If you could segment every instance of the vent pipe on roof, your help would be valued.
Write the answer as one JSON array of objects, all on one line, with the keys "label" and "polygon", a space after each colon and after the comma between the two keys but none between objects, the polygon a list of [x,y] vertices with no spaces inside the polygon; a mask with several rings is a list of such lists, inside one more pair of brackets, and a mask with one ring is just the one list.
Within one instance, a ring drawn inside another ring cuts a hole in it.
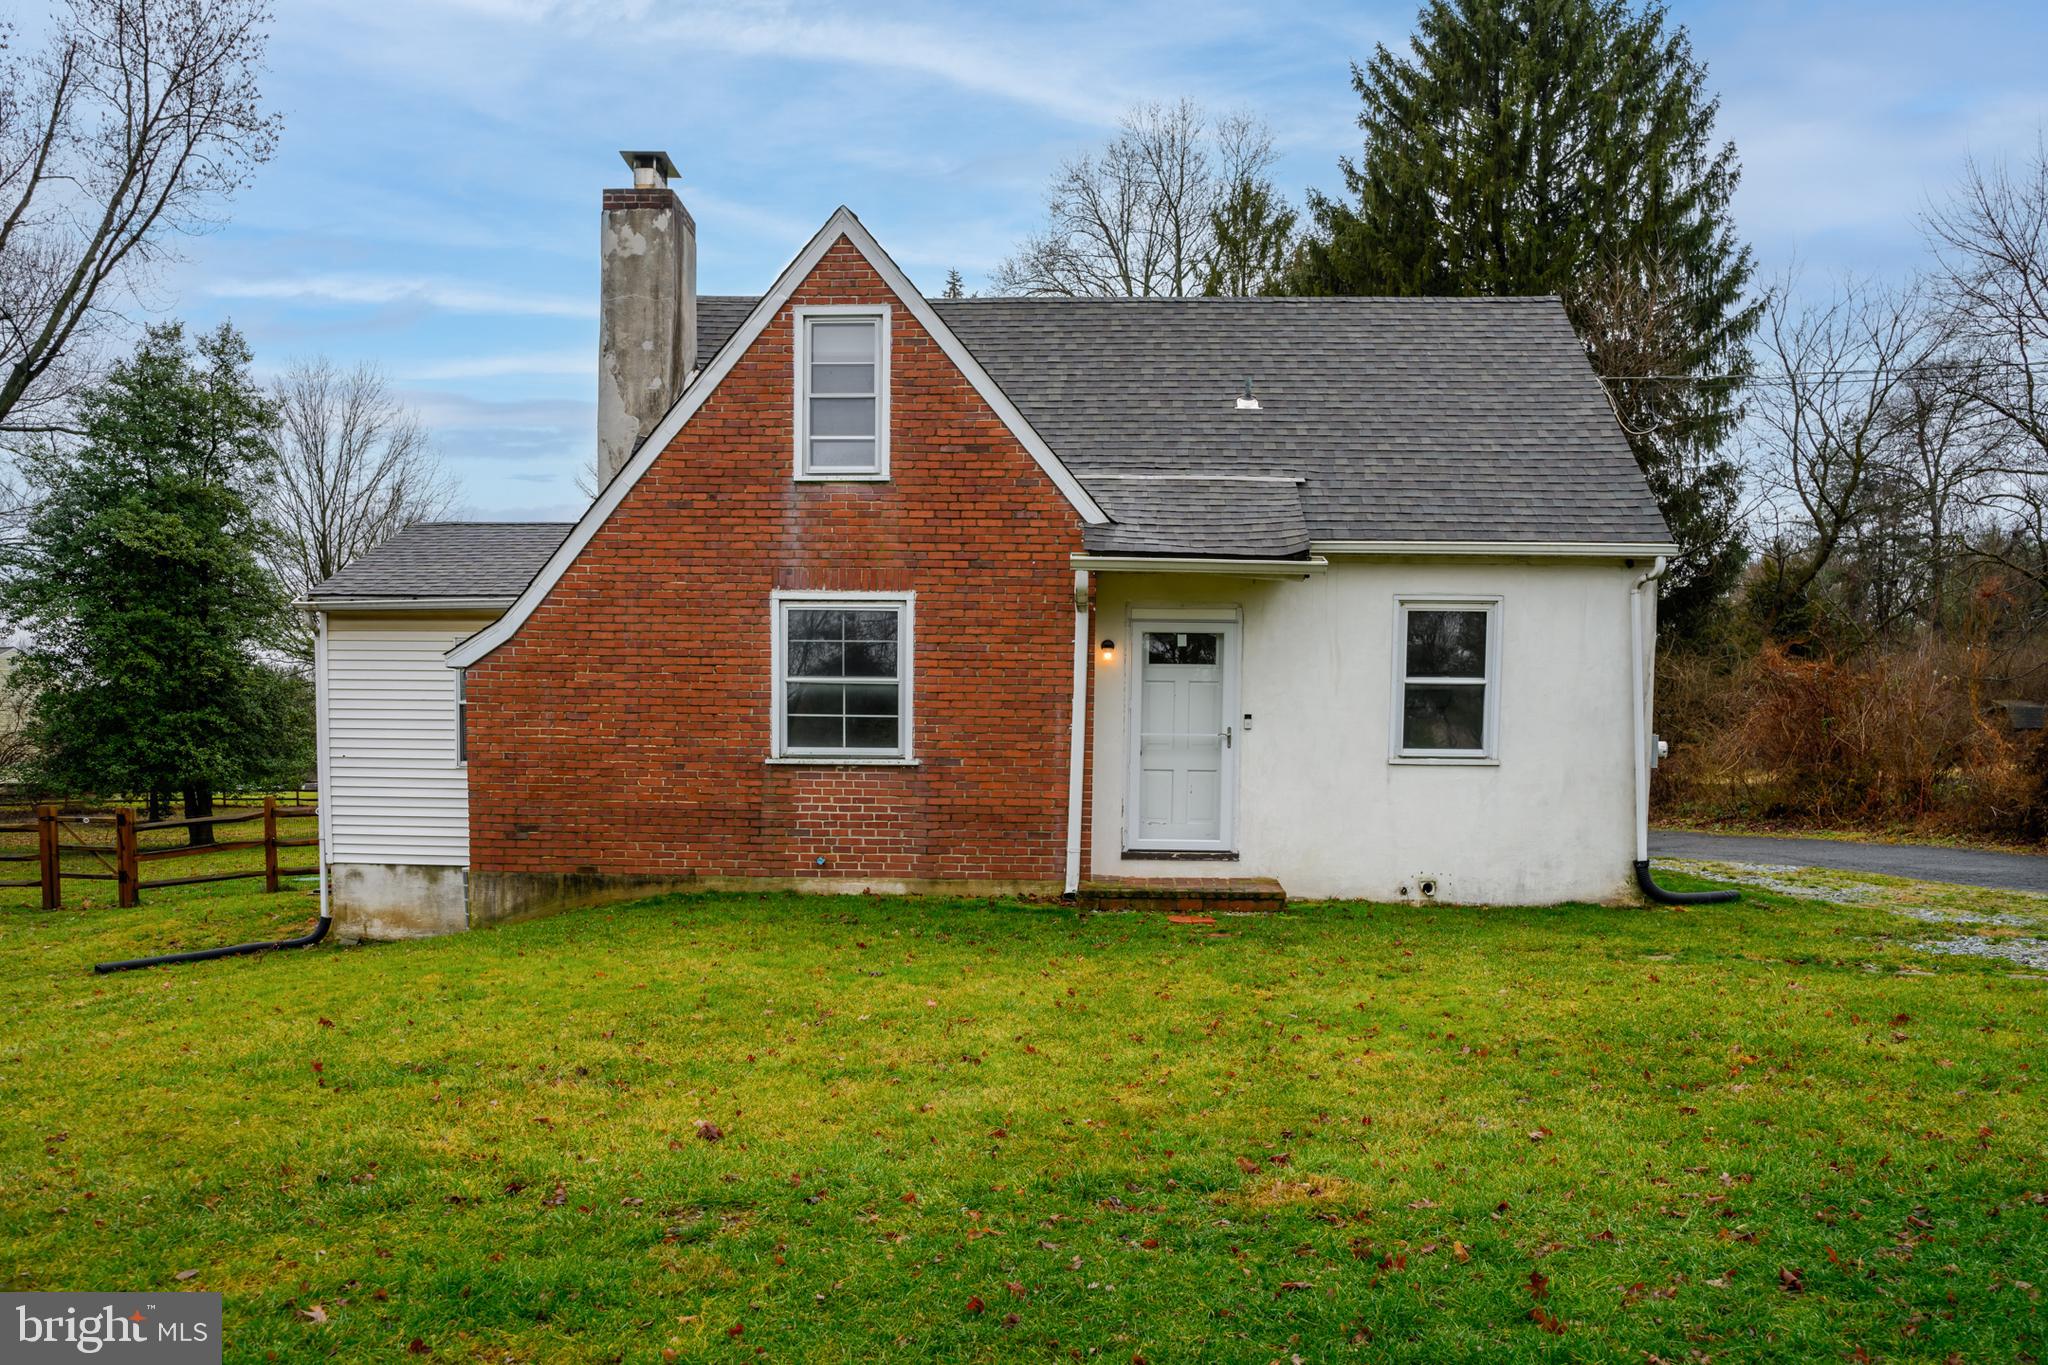
[{"label": "vent pipe on roof", "polygon": [[596,465],[600,489],[619,471],[677,398],[694,368],[697,341],[696,248],[694,220],[667,183],[679,173],[664,151],[624,151],[620,154],[633,173],[633,187],[604,190],[602,212],[599,396]]},{"label": "vent pipe on roof", "polygon": [[1257,410],[1261,408],[1261,404],[1254,391],[1252,379],[1248,376],[1244,381],[1242,393],[1236,400],[1236,408],[1240,410]]}]

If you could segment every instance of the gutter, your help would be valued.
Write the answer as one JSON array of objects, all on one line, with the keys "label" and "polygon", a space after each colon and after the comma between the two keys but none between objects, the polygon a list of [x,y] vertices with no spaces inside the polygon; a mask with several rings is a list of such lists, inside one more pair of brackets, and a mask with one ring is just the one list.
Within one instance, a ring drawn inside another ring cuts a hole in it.
[{"label": "gutter", "polygon": [[301,610],[309,612],[350,611],[491,611],[502,613],[514,603],[515,597],[457,596],[423,597],[336,597],[301,600],[293,604]]},{"label": "gutter", "polygon": [[1329,540],[1311,542],[1310,553],[1318,555],[1403,556],[1467,556],[1589,558],[1659,558],[1678,553],[1674,543],[1530,541],[1463,541]]},{"label": "gutter", "polygon": [[1633,868],[1636,882],[1643,895],[1653,902],[1678,905],[1724,904],[1740,899],[1737,891],[1675,892],[1657,886],[1651,873],[1648,846],[1650,739],[1648,728],[1651,699],[1646,683],[1645,633],[1643,623],[1643,589],[1664,574],[1668,559],[1659,554],[1650,570],[1636,579],[1629,593],[1630,631],[1631,695],[1636,841]]},{"label": "gutter", "polygon": [[1242,559],[1175,556],[1109,555],[1076,553],[1070,556],[1070,564],[1077,571],[1189,574],[1274,579],[1296,579],[1322,575],[1329,567],[1327,559],[1316,556],[1304,558],[1250,558]]},{"label": "gutter", "polygon": [[1076,570],[1074,586],[1075,614],[1070,739],[1070,763],[1064,879],[1064,895],[1077,895],[1081,875],[1087,708],[1087,693],[1091,613],[1089,596],[1091,575],[1085,570]]}]

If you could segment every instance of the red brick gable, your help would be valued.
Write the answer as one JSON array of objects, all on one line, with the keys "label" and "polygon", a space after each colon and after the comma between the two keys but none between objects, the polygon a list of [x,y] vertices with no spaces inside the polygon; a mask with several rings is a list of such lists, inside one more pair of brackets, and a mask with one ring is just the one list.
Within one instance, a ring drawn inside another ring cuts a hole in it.
[{"label": "red brick gable", "polygon": [[[1058,882],[1064,865],[1074,618],[1069,553],[1081,549],[1080,518],[1060,491],[858,250],[840,238],[639,479],[515,635],[468,671],[472,867],[480,873]],[[772,590],[915,590],[915,767],[772,765]],[[793,305],[891,302],[890,478],[886,483],[800,482],[793,478]]]}]

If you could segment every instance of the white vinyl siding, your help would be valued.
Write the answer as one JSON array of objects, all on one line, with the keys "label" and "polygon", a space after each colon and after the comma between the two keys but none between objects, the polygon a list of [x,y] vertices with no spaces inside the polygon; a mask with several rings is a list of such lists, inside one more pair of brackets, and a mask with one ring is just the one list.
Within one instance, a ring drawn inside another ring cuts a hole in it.
[{"label": "white vinyl siding", "polygon": [[327,648],[328,790],[321,795],[329,816],[330,862],[462,866],[469,861],[467,771],[457,757],[458,674],[446,666],[445,652],[487,624],[490,618],[420,618],[388,614],[380,617],[330,617]]}]

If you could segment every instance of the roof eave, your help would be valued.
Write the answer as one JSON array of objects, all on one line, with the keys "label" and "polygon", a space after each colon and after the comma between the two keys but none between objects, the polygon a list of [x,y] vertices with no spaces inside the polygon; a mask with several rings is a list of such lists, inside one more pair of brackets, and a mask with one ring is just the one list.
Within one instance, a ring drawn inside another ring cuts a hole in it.
[{"label": "roof eave", "polygon": [[1438,556],[1580,558],[1645,558],[1674,555],[1679,548],[1672,542],[1590,541],[1436,540],[1332,540],[1317,540],[1310,545],[1311,554],[1342,556]]},{"label": "roof eave", "polygon": [[305,612],[350,611],[423,612],[428,611],[487,611],[502,613],[518,599],[514,596],[441,595],[391,596],[313,596],[294,602],[297,608]]},{"label": "roof eave", "polygon": [[1312,555],[1306,558],[1251,558],[1127,555],[1075,553],[1069,557],[1073,569],[1095,572],[1193,574],[1266,579],[1289,579],[1316,576],[1328,569],[1328,560]]}]

